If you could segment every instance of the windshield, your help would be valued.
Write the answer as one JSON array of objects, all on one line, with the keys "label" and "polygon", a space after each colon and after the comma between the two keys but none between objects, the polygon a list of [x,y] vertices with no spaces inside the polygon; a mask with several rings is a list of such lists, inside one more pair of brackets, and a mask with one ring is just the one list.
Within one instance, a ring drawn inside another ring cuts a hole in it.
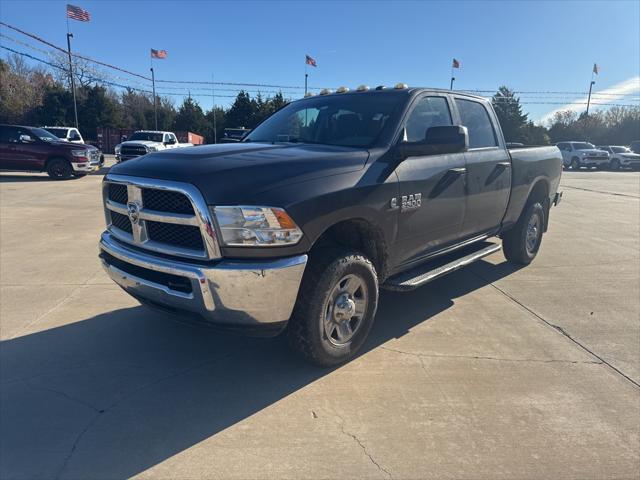
[{"label": "windshield", "polygon": [[34,134],[41,140],[49,142],[54,141],[59,141],[59,138],[48,131],[40,128],[32,128],[31,130],[33,134]]},{"label": "windshield", "polygon": [[339,95],[321,96],[291,103],[262,123],[245,138],[244,142],[287,143],[310,143],[354,147],[369,147],[375,142],[387,124],[390,117],[400,105],[400,97],[396,95],[347,94],[349,95]]},{"label": "windshield", "polygon": [[133,140],[141,140],[157,142],[159,143],[163,141],[163,133],[145,132],[135,132],[128,140],[132,141]]},{"label": "windshield", "polygon": [[46,128],[45,130],[51,133],[57,137],[61,139],[66,139],[67,137],[68,129],[62,128]]},{"label": "windshield", "polygon": [[626,147],[614,146],[615,147],[611,147],[612,151],[615,153],[632,153],[630,149]]},{"label": "windshield", "polygon": [[574,143],[572,144],[574,149],[578,150],[582,150],[595,149],[595,146],[589,143],[583,142],[585,143]]}]

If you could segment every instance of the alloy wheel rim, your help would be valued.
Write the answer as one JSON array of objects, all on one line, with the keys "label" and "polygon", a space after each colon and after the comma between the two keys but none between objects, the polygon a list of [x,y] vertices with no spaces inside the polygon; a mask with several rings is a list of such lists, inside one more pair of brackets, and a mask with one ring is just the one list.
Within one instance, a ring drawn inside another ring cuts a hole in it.
[{"label": "alloy wheel rim", "polygon": [[333,287],[325,305],[323,322],[324,332],[329,342],[337,346],[341,346],[350,342],[363,324],[363,320],[366,313],[369,293],[365,281],[357,275],[350,274],[345,276]]},{"label": "alloy wheel rim", "polygon": [[526,248],[528,253],[530,254],[534,253],[537,245],[539,236],[540,228],[540,220],[538,215],[534,213],[529,220],[526,231]]}]

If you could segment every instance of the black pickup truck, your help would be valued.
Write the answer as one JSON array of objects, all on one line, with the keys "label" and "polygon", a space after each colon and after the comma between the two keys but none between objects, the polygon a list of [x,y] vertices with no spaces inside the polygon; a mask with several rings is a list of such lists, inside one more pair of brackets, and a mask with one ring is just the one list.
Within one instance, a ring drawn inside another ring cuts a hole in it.
[{"label": "black pickup truck", "polygon": [[142,303],[220,326],[271,336],[285,331],[293,349],[317,365],[336,365],[352,357],[363,344],[373,325],[380,288],[410,290],[503,248],[507,260],[526,265],[535,258],[549,222],[550,207],[561,199],[558,190],[563,160],[557,147],[508,149],[491,104],[482,98],[453,91],[405,87],[402,83],[394,88],[324,91],[319,95],[292,102],[268,118],[239,143],[156,152],[113,167],[104,180],[103,191],[107,228],[100,240],[100,258],[112,279]]}]

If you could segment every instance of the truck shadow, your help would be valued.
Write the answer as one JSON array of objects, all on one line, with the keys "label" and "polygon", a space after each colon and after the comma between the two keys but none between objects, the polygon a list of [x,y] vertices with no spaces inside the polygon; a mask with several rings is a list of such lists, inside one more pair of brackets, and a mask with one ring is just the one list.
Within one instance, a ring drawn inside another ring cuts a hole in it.
[{"label": "truck shadow", "polygon": [[[289,353],[284,338],[265,339],[247,338],[181,323],[143,307],[133,307],[102,314],[82,321],[4,341],[0,345],[1,402],[0,407],[0,478],[129,478],[227,429],[334,371],[310,366]],[[393,338],[398,338],[452,306],[456,299],[514,272],[515,268],[506,263],[495,266],[480,261],[472,271],[459,271],[420,290],[402,294],[383,291],[374,329],[361,357]]]}]

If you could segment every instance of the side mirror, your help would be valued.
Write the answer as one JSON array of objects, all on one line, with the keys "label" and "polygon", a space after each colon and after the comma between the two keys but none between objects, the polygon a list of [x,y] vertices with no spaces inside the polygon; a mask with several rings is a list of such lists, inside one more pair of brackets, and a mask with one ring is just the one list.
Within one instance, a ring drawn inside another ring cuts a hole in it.
[{"label": "side mirror", "polygon": [[467,127],[462,126],[441,126],[429,128],[426,132],[425,139],[419,142],[404,142],[399,144],[399,151],[402,158],[414,156],[422,156],[444,154],[459,153],[467,151],[469,143]]},{"label": "side mirror", "polygon": [[172,145],[176,143],[175,139],[170,139],[167,141],[163,143],[166,145]]},{"label": "side mirror", "polygon": [[30,135],[26,135],[22,134],[24,135],[20,135],[19,140],[22,143],[31,143],[34,141],[32,137]]}]

